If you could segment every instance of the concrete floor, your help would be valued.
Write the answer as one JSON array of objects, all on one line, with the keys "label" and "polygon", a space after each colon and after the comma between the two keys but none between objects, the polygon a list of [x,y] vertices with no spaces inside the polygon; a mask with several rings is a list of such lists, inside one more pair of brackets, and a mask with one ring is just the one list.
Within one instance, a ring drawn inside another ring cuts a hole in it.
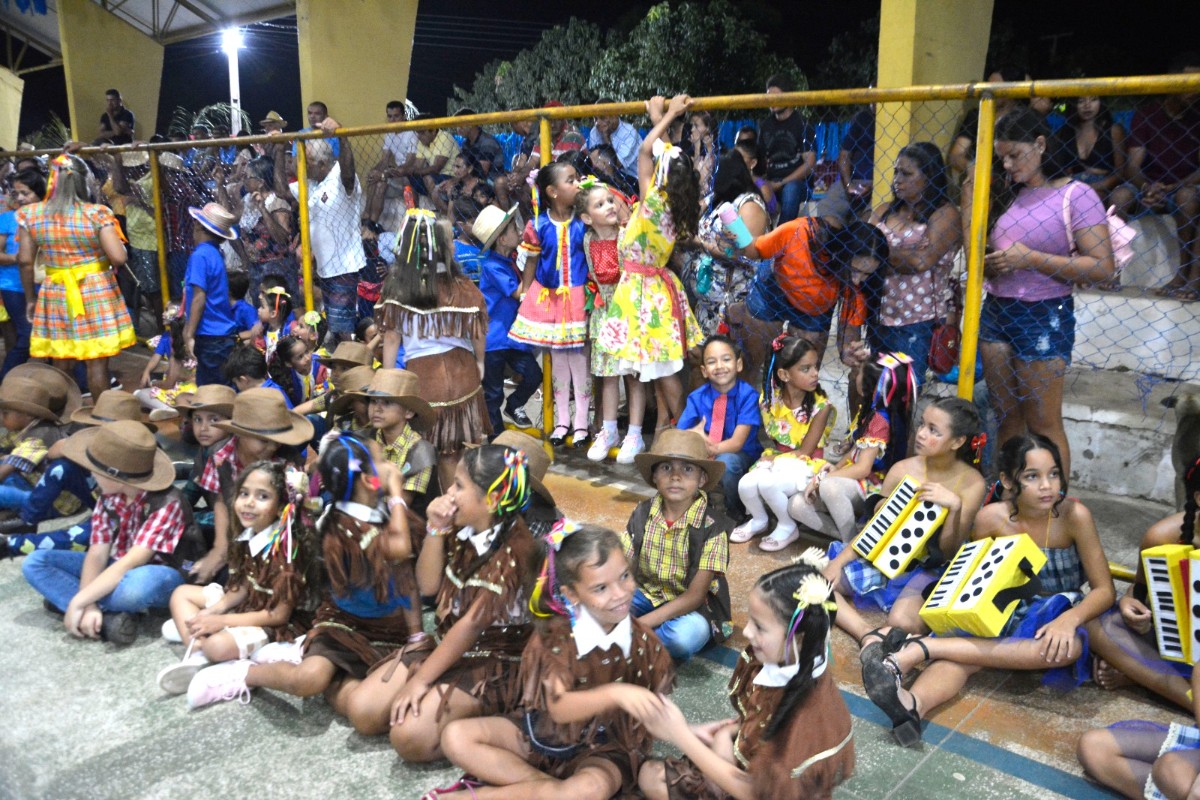
[{"label": "concrete floor", "polygon": [[[231,702],[189,713],[182,698],[163,697],[154,682],[157,670],[179,657],[180,649],[157,638],[158,620],[146,619],[142,637],[129,648],[72,640],[21,579],[18,561],[0,561],[0,669],[0,798],[172,798],[194,796],[286,798],[316,794],[332,798],[415,798],[458,777],[446,763],[415,767],[398,761],[384,738],[361,738],[319,698],[304,701],[267,691],[256,692],[248,707]],[[1078,798],[1111,796],[1084,780],[1073,753],[1080,732],[1122,719],[1181,720],[1186,716],[1131,689],[1107,693],[1090,684],[1064,695],[1040,686],[1038,675],[983,672],[972,678],[961,696],[932,715],[922,750],[903,750],[892,743],[883,715],[863,696],[855,643],[839,632],[833,641],[835,675],[855,719],[858,766],[854,777],[836,793],[838,798]],[[780,554],[763,554],[754,544],[731,546],[730,579],[738,632],[726,647],[714,647],[680,668],[676,699],[693,721],[728,716],[724,686],[742,640],[746,595],[756,577],[817,541],[802,541]],[[570,517],[619,529],[649,490],[632,467],[591,465],[579,452],[567,452],[554,465],[546,483]],[[1094,512],[1110,560],[1132,565],[1140,533],[1171,509],[1148,501],[1073,490]],[[140,363],[123,359],[117,370],[123,377],[140,370]]]}]

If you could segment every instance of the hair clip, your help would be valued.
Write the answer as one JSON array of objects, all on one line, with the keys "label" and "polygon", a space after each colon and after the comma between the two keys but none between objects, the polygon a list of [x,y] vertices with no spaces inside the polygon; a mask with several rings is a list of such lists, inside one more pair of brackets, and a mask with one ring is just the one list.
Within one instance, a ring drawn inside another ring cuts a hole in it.
[{"label": "hair clip", "polygon": [[566,537],[578,531],[580,526],[573,521],[563,517],[556,521],[552,526],[550,531],[545,538],[547,544],[557,553],[561,548],[562,544]]},{"label": "hair clip", "polygon": [[527,458],[522,451],[506,448],[505,461],[505,468],[488,489],[486,496],[493,512],[506,516],[523,511],[529,506],[529,495]]},{"label": "hair clip", "polygon": [[680,157],[682,150],[672,144],[661,139],[657,139],[652,146],[652,152],[656,160],[654,180],[659,187],[666,185],[671,162]]},{"label": "hair clip", "polygon": [[530,171],[526,179],[526,183],[532,187],[536,185],[536,181],[540,170],[536,168]]},{"label": "hair clip", "polygon": [[321,313],[315,310],[309,310],[302,317],[302,322],[310,327],[316,328],[319,324],[321,320]]},{"label": "hair clip", "polygon": [[792,597],[797,601],[797,609],[802,611],[812,606],[821,606],[829,610],[836,610],[836,603],[828,599],[833,589],[829,581],[822,575],[818,573],[812,573],[804,576]]},{"label": "hair clip", "polygon": [[830,561],[824,551],[817,547],[810,547],[792,561],[793,564],[805,564],[819,571],[822,571],[829,565]]},{"label": "hair clip", "polygon": [[163,312],[163,319],[164,325],[168,325],[173,322],[179,319],[183,316],[182,309],[177,303],[170,303],[165,308]]},{"label": "hair clip", "polygon": [[587,176],[579,180],[578,183],[579,188],[584,191],[589,191],[595,188],[608,188],[607,184],[606,184],[594,175],[587,175]]},{"label": "hair clip", "polygon": [[977,434],[971,439],[970,446],[974,451],[979,452],[986,446],[988,439],[986,432],[982,432]]},{"label": "hair clip", "polygon": [[786,343],[786,341],[789,337],[788,333],[785,332],[776,337],[771,344],[772,351],[778,352],[782,350]]}]

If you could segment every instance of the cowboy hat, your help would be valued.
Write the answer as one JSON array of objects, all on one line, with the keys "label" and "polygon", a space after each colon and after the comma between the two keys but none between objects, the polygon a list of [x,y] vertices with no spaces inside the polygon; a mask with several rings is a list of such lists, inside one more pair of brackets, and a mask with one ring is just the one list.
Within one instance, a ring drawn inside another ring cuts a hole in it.
[{"label": "cowboy hat", "polygon": [[157,425],[142,420],[141,404],[134,395],[119,389],[110,389],[101,393],[94,406],[87,408],[81,408],[73,412],[68,419],[72,422],[89,426],[94,426],[116,421],[131,421],[140,422],[152,432],[157,432]]},{"label": "cowboy hat", "polygon": [[381,368],[375,372],[366,390],[352,393],[370,399],[382,399],[395,401],[414,413],[412,424],[414,428],[425,429],[432,425],[436,417],[436,411],[416,393],[419,379],[414,373],[403,369]]},{"label": "cowboy hat", "polygon": [[175,468],[170,458],[158,448],[153,434],[141,423],[129,420],[118,420],[82,430],[66,439],[62,447],[63,456],[86,469],[111,479],[149,491],[159,491],[169,488],[175,479]]},{"label": "cowboy hat", "polygon": [[261,387],[247,390],[238,394],[234,402],[230,421],[218,421],[215,426],[232,434],[258,438],[284,445],[302,445],[313,439],[314,431],[312,423],[303,416],[287,409],[283,394],[276,389]]},{"label": "cowboy hat", "polygon": [[65,372],[48,364],[37,362],[28,362],[12,368],[7,377],[18,376],[29,378],[43,385],[50,394],[50,409],[65,419],[83,404],[81,390],[77,382]]},{"label": "cowboy hat", "polygon": [[480,211],[472,225],[472,233],[481,243],[481,251],[490,249],[500,234],[518,211],[519,206],[515,205],[506,212],[494,205],[487,205]]},{"label": "cowboy hat", "polygon": [[319,355],[316,357],[319,362],[327,366],[335,364],[345,365],[349,367],[362,366],[370,366],[373,361],[373,355],[370,348],[365,343],[350,341],[344,341],[339,343],[332,354]]},{"label": "cowboy hat", "polygon": [[201,208],[189,207],[188,212],[197,222],[210,232],[219,237],[230,240],[237,239],[237,233],[232,229],[237,221],[233,214],[217,203],[211,201]]},{"label": "cowboy hat", "polygon": [[149,155],[147,151],[141,150],[137,151],[128,151],[120,153],[120,159],[123,167],[135,167],[146,166],[149,162]]},{"label": "cowboy hat", "polygon": [[277,112],[271,109],[263,119],[259,121],[259,125],[265,128],[269,125],[278,125],[281,130],[286,129],[288,122]]},{"label": "cowboy hat", "polygon": [[364,393],[369,386],[374,376],[375,370],[370,366],[355,366],[346,371],[340,378],[337,396],[332,399],[328,406],[329,413],[334,416],[340,416],[350,411],[351,405],[355,399],[366,400]]},{"label": "cowboy hat", "polygon": [[[502,446],[522,452],[526,457],[530,487],[552,506],[557,506],[553,496],[545,486],[543,480],[552,461],[539,440],[518,431],[506,430],[494,438],[490,444]],[[483,446],[477,443],[465,443],[466,448],[472,449]]]},{"label": "cowboy hat", "polygon": [[695,431],[671,428],[662,431],[656,436],[649,452],[635,455],[635,463],[644,480],[653,486],[653,472],[656,465],[665,461],[680,460],[697,466],[704,470],[707,479],[701,488],[709,492],[718,486],[725,470],[725,465],[721,462],[708,458],[708,450],[703,436]]},{"label": "cowboy hat", "polygon": [[158,156],[160,166],[166,169],[181,171],[185,170],[186,166],[184,160],[179,154],[171,152],[161,152]]},{"label": "cowboy hat", "polygon": [[195,392],[181,393],[176,397],[175,404],[176,409],[192,411],[203,410],[215,413],[228,419],[232,416],[236,393],[230,386],[219,384],[206,384],[198,387]]},{"label": "cowboy hat", "polygon": [[0,410],[7,410],[19,412],[44,420],[56,423],[60,423],[60,417],[50,408],[51,396],[49,390],[42,384],[27,377],[9,375],[0,386]]}]

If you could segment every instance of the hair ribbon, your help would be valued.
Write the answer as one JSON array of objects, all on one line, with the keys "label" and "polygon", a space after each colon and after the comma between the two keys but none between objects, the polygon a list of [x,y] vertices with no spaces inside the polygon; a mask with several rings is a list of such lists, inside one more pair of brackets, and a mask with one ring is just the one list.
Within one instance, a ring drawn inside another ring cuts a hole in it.
[{"label": "hair ribbon", "polygon": [[683,152],[680,148],[660,138],[655,141],[652,146],[652,152],[656,160],[654,176],[655,184],[661,187],[666,186],[671,162],[680,157]]}]

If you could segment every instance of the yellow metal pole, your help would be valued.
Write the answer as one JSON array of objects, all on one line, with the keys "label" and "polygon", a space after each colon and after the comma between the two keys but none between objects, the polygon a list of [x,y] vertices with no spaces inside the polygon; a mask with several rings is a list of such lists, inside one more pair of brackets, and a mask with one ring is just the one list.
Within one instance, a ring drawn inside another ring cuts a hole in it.
[{"label": "yellow metal pole", "polygon": [[154,205],[154,215],[157,244],[157,256],[160,281],[160,288],[164,309],[170,301],[170,288],[167,264],[167,241],[164,218],[162,183],[161,172],[157,153],[150,153],[149,161]]},{"label": "yellow metal pole", "polygon": [[298,142],[296,148],[296,156],[295,160],[297,173],[302,277],[306,312],[313,310],[312,254],[308,197],[306,149],[303,142]]},{"label": "yellow metal pole", "polygon": [[995,118],[995,99],[986,95],[980,103],[976,147],[972,208],[968,241],[965,242],[968,268],[962,325],[962,342],[959,367],[958,396],[969,401],[973,399],[983,288],[983,265],[986,249],[992,166],[993,135]]},{"label": "yellow metal pole", "polygon": [[[543,379],[542,384],[543,400],[542,404],[543,426],[543,437],[549,449],[548,441],[553,429],[553,385],[551,356],[548,350],[543,356]],[[553,142],[550,122],[549,118],[542,116],[539,121],[540,168],[549,164],[552,159]],[[548,203],[548,198],[539,198],[541,204]]]}]

